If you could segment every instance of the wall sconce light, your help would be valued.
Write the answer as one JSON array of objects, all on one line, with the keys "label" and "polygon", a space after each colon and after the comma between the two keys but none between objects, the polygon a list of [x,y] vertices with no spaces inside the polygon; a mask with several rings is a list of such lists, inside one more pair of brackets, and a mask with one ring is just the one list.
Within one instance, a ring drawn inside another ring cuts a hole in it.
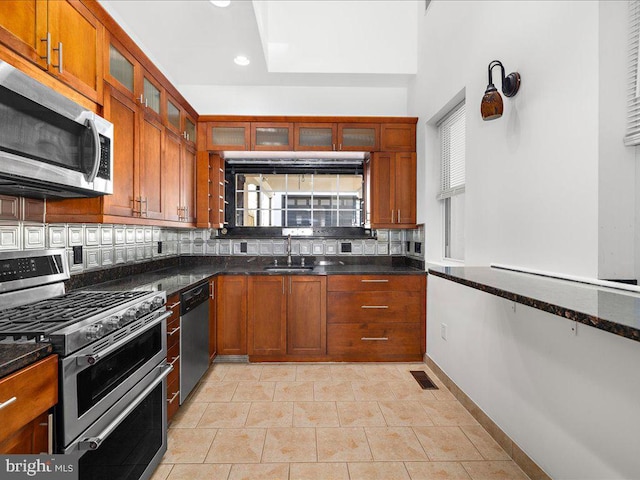
[{"label": "wall sconce light", "polygon": [[492,69],[496,66],[500,66],[501,71],[502,91],[506,97],[514,97],[520,88],[521,78],[518,72],[513,72],[505,77],[505,69],[500,61],[494,60],[488,65],[488,85],[481,103],[481,112],[483,120],[492,120],[501,117],[503,112],[503,100],[493,83],[492,76]]}]

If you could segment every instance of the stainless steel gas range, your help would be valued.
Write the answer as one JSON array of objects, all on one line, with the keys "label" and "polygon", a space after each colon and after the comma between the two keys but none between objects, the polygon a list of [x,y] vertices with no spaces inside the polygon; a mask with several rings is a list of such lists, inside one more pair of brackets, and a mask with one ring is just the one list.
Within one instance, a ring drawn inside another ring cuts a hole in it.
[{"label": "stainless steel gas range", "polygon": [[102,479],[136,480],[149,478],[166,450],[166,378],[172,367],[166,364],[166,320],[170,315],[165,306],[166,292],[127,291],[123,292],[78,290],[65,294],[63,281],[70,277],[64,250],[0,252],[0,343],[50,341],[59,357],[59,402],[54,415],[56,453],[79,454],[79,475],[81,480]]}]

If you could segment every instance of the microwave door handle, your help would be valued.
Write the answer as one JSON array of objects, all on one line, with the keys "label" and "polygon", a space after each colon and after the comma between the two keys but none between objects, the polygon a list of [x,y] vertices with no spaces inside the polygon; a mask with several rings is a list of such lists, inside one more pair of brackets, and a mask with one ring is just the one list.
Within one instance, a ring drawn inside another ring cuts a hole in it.
[{"label": "microwave door handle", "polygon": [[163,364],[158,367],[161,373],[140,395],[129,404],[126,409],[117,416],[104,430],[94,437],[86,438],[77,443],[77,447],[79,451],[93,450],[97,450],[104,441],[133,410],[138,407],[141,402],[166,378],[174,367],[169,364]]},{"label": "microwave door handle", "polygon": [[99,169],[101,156],[100,145],[100,140],[98,131],[97,126],[93,118],[88,118],[86,121],[93,135],[94,142],[95,148],[95,154],[93,168],[89,174],[86,178],[87,182],[92,182],[94,181]]}]

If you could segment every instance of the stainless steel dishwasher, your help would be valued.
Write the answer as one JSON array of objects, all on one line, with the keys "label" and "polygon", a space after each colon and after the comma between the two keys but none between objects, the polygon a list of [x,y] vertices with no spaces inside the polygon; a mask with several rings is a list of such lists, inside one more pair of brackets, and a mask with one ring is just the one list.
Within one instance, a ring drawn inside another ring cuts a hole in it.
[{"label": "stainless steel dishwasher", "polygon": [[181,294],[181,307],[180,326],[181,330],[180,343],[180,403],[181,405],[209,367],[209,286],[208,282],[203,282]]}]

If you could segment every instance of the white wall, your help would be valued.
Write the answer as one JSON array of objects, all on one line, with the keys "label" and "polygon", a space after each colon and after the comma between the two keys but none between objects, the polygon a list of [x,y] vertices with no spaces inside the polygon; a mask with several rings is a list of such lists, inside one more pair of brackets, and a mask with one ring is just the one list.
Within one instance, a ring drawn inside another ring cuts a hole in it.
[{"label": "white wall", "polygon": [[[426,127],[427,122],[435,122],[455,96],[466,93],[467,112],[466,193],[466,265],[502,263],[593,277],[598,276],[598,196],[599,72],[598,55],[599,3],[589,1],[520,2],[433,1],[426,15],[420,13],[419,26],[418,73],[409,93],[408,113],[419,117],[418,134],[419,182],[426,186],[418,195],[419,220],[426,223],[427,260],[441,260],[440,204],[435,198],[438,182],[438,150],[433,133],[434,126]],[[479,111],[481,98],[487,85],[487,64],[494,59],[501,60],[508,72],[516,70],[522,75],[522,87],[516,97],[505,100],[505,113],[501,119],[483,123]]]},{"label": "white wall", "polygon": [[[427,308],[427,353],[457,385],[553,479],[596,480],[636,480],[640,471],[640,457],[638,453],[638,433],[640,429],[640,410],[637,405],[640,393],[637,371],[640,360],[639,343],[578,323],[577,335],[572,335],[570,320],[519,304],[513,309],[513,302],[430,275]],[[440,323],[447,324],[447,341],[440,337]]]},{"label": "white wall", "polygon": [[229,115],[339,115],[407,116],[407,88],[363,87],[306,87],[284,86],[215,86],[184,85],[180,87],[182,94],[189,99],[193,107],[204,114]]},{"label": "white wall", "polygon": [[635,256],[635,198],[636,186],[635,182],[636,168],[635,149],[623,145],[622,134],[626,130],[628,81],[628,5],[626,1],[607,1],[599,3],[599,53],[600,71],[599,96],[599,189],[598,193],[599,203],[599,255],[598,277],[606,279],[627,279],[640,278],[640,270],[636,269],[633,260]]}]

